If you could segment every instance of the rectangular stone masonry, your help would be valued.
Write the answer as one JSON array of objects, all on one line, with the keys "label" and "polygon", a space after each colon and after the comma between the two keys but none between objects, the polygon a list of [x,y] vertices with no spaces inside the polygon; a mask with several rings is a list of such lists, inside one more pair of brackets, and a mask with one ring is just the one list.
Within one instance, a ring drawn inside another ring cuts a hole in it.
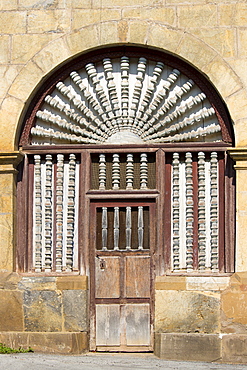
[{"label": "rectangular stone masonry", "polygon": [[23,331],[23,297],[22,292],[17,291],[13,290],[0,290],[0,331]]},{"label": "rectangular stone masonry", "polygon": [[64,327],[65,331],[69,331],[71,332],[76,331],[80,331],[79,332],[88,330],[87,309],[87,291],[83,290],[64,290],[62,294],[63,309],[64,321]]},{"label": "rectangular stone masonry", "polygon": [[55,332],[62,331],[62,302],[61,295],[55,291],[49,291],[25,290],[24,293],[24,325],[26,331],[37,332],[41,332],[45,331],[50,332]]},{"label": "rectangular stone masonry", "polygon": [[155,355],[163,359],[169,360],[196,361],[205,361],[210,362],[215,361],[220,359],[221,355],[221,340],[218,335],[210,334],[188,334],[180,333],[182,334],[172,333],[167,334],[163,333],[156,333],[155,338],[155,349],[154,351]]},{"label": "rectangular stone masonry", "polygon": [[5,345],[15,348],[19,348],[21,345],[21,348],[27,349],[30,347],[36,352],[41,352],[61,354],[79,354],[84,352],[88,350],[88,338],[87,333],[83,332],[77,333],[73,332],[69,333],[48,333],[40,332],[36,333],[14,332],[3,333],[3,331],[0,335],[0,342],[5,343]]},{"label": "rectangular stone masonry", "polygon": [[222,340],[222,361],[225,362],[242,363],[246,363],[247,361],[247,335],[233,334],[229,334],[227,335],[223,335]]},{"label": "rectangular stone masonry", "polygon": [[57,290],[87,290],[88,288],[88,277],[86,276],[64,276],[62,277],[57,277],[56,280],[56,286]]},{"label": "rectangular stone masonry", "polygon": [[186,290],[186,277],[179,276],[173,277],[175,276],[159,276],[161,277],[156,277],[155,285],[155,289],[158,290]]}]

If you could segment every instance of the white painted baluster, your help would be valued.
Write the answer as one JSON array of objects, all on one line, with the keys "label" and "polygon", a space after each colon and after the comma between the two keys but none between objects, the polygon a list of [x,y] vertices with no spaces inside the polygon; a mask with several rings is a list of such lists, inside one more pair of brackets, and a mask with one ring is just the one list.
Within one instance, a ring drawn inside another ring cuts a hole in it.
[{"label": "white painted baluster", "polygon": [[53,179],[52,166],[53,168],[52,159],[52,155],[48,154],[45,158],[46,158],[46,171],[45,194],[45,267],[45,271],[47,271],[48,272],[52,270],[52,228],[53,224],[52,215],[53,217],[52,206],[53,185],[52,181]]},{"label": "white painted baluster", "polygon": [[144,225],[143,210],[143,206],[138,206],[138,249],[142,250],[143,249],[143,245],[144,229]]},{"label": "white painted baluster", "polygon": [[140,158],[140,188],[143,189],[147,189],[148,181],[148,171],[147,154],[145,153],[141,153]]},{"label": "white painted baluster", "polygon": [[120,188],[120,163],[119,154],[113,154],[112,174],[112,186],[113,190],[116,190]]},{"label": "white painted baluster", "polygon": [[42,266],[42,187],[41,164],[41,155],[35,155],[34,158],[34,229],[34,246],[33,265],[36,272],[41,272]]},{"label": "white painted baluster", "polygon": [[126,249],[129,250],[131,249],[131,238],[132,230],[131,213],[131,207],[126,207]]},{"label": "white painted baluster", "polygon": [[134,173],[133,155],[134,154],[127,154],[126,169],[126,189],[131,190],[129,189],[133,189]]},{"label": "white painted baluster", "polygon": [[107,207],[102,207],[102,250],[107,250],[107,244],[108,228],[107,211]]},{"label": "white painted baluster", "polygon": [[144,58],[142,56],[139,60],[137,68],[136,82],[135,82],[132,100],[130,113],[129,122],[129,126],[131,130],[133,123],[136,116],[137,112],[140,102],[140,98],[143,86],[143,82],[144,80],[147,62],[148,61]]},{"label": "white painted baluster", "polygon": [[128,127],[129,106],[129,58],[125,56],[121,58],[121,101],[122,117],[123,127]]},{"label": "white painted baluster", "polygon": [[[122,123],[118,98],[115,81],[114,82],[113,71],[113,67],[110,58],[107,58],[103,59],[103,66],[105,71],[107,83],[108,91],[110,97],[110,101],[113,112],[111,115],[112,120],[113,126],[118,126],[117,130],[118,130]],[[117,117],[119,118],[114,118]]]},{"label": "white painted baluster", "polygon": [[198,255],[199,259],[198,264],[199,266],[199,270],[205,270],[206,262],[206,220],[205,197],[205,153],[199,151],[198,156]]},{"label": "white painted baluster", "polygon": [[179,156],[178,152],[173,154],[172,169],[173,169],[172,174],[172,217],[173,239],[173,269],[177,271],[180,267],[180,245],[179,230],[180,224],[179,220],[180,216],[180,209],[179,186]]},{"label": "white painted baluster", "polygon": [[211,240],[211,267],[213,271],[218,271],[218,257],[219,259],[218,252],[218,160],[216,151],[211,153],[210,168],[211,190],[210,194],[211,198],[210,207],[210,220]]},{"label": "white painted baluster", "polygon": [[56,191],[56,271],[60,272],[62,271],[63,253],[63,196],[64,174],[64,155],[58,153],[57,158],[57,168]]},{"label": "white painted baluster", "polygon": [[105,190],[106,186],[106,159],[104,154],[100,154],[99,157],[99,189],[101,190]]},{"label": "white painted baluster", "polygon": [[71,271],[73,270],[74,248],[74,239],[75,217],[75,173],[76,161],[76,157],[74,154],[70,154],[69,157],[69,172],[68,193],[68,197],[67,220],[67,238],[66,261],[66,267],[67,271]]},{"label": "white painted baluster", "polygon": [[119,207],[114,207],[114,250],[119,250]]},{"label": "white painted baluster", "polygon": [[187,270],[188,272],[193,270],[193,223],[194,225],[193,219],[194,215],[193,214],[193,185],[192,162],[192,155],[189,151],[186,154],[185,166],[186,176],[186,262]]}]

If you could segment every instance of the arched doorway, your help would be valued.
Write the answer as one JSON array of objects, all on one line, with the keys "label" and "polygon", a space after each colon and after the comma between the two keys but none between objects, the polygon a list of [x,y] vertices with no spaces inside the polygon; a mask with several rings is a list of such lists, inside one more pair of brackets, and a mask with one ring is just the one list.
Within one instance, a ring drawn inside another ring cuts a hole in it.
[{"label": "arched doorway", "polygon": [[90,279],[90,338],[92,350],[148,351],[153,349],[154,295],[154,277],[165,274],[192,274],[217,275],[234,270],[234,189],[232,164],[225,151],[233,142],[231,126],[226,108],[217,93],[204,76],[189,65],[175,57],[158,51],[126,46],[92,52],[78,58],[61,69],[48,79],[34,99],[27,113],[20,142],[25,158],[20,172],[18,194],[19,204],[25,203],[19,216],[18,270],[40,275],[88,275]]}]

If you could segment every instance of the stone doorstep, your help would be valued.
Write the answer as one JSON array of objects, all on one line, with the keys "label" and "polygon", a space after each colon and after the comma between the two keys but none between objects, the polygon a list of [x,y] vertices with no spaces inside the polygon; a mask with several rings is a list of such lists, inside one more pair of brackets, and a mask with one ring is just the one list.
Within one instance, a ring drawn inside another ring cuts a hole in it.
[{"label": "stone doorstep", "polygon": [[154,353],[157,357],[168,360],[187,361],[200,361],[211,362],[234,363],[247,363],[247,335],[239,334],[208,334],[186,333],[155,333],[155,348]]},{"label": "stone doorstep", "polygon": [[4,343],[4,344],[13,348],[20,348],[28,349],[30,346],[35,352],[61,354],[80,354],[87,351],[89,347],[88,336],[87,332],[23,332],[0,332],[0,342]]}]

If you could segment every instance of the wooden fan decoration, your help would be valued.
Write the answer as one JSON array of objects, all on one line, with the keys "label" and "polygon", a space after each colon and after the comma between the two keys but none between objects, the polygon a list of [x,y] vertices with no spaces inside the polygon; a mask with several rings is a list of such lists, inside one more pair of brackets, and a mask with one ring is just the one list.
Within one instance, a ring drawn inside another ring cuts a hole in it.
[{"label": "wooden fan decoration", "polygon": [[205,93],[190,79],[177,69],[173,69],[162,62],[156,62],[143,57],[137,58],[131,58],[124,56],[120,58],[104,58],[100,63],[87,63],[83,69],[71,72],[69,77],[58,83],[52,93],[47,95],[41,107],[37,112],[35,123],[31,130],[32,144],[142,144],[163,143],[187,141],[206,141],[213,142],[222,140],[221,128],[214,110]]}]

